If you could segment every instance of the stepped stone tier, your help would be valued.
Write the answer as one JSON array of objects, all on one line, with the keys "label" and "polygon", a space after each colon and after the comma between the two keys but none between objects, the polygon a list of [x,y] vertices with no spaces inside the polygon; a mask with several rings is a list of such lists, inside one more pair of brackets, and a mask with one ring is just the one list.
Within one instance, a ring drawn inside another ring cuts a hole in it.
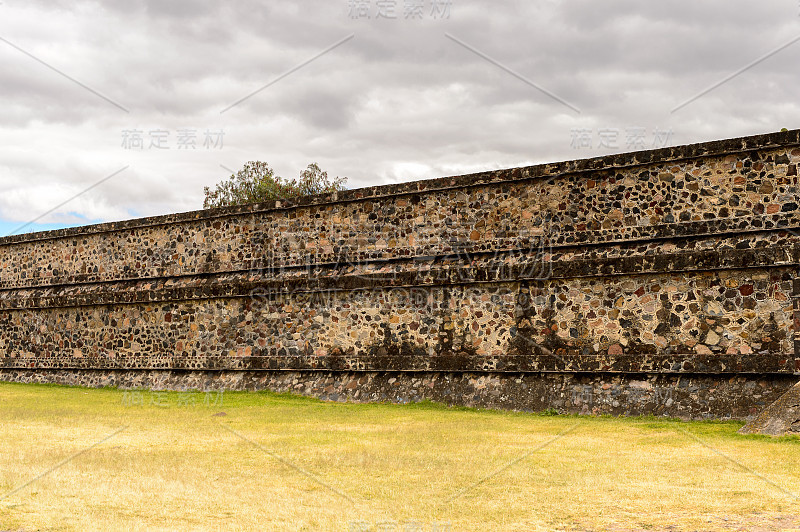
[{"label": "stepped stone tier", "polygon": [[354,190],[296,200],[200,211],[0,238],[0,380],[181,389],[267,389],[292,391],[334,400],[409,402],[427,398],[453,404],[526,410],[746,418],[754,416],[798,382],[800,343],[795,340],[800,296],[800,214],[797,167],[800,162],[800,130],[788,132]]}]

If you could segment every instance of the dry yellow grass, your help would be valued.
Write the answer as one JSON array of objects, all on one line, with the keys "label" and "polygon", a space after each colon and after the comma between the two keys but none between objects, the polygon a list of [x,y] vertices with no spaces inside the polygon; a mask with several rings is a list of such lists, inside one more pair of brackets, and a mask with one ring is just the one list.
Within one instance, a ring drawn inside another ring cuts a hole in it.
[{"label": "dry yellow grass", "polygon": [[736,435],[739,423],[688,423],[666,420],[546,416],[446,408],[435,405],[364,405],[331,403],[267,393],[227,393],[204,404],[204,394],[133,395],[120,391],[0,383],[0,530],[436,530],[574,530],[774,530],[800,527],[800,473],[800,439]]}]

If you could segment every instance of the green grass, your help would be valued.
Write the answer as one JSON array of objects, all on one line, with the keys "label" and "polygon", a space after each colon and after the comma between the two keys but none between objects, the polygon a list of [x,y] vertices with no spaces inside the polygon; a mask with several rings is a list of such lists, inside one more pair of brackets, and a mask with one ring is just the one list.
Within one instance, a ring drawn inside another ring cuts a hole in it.
[{"label": "green grass", "polygon": [[398,531],[417,522],[425,531],[449,523],[452,530],[661,530],[670,528],[710,530],[800,528],[800,504],[792,494],[800,492],[800,439],[737,435],[739,422],[685,422],[667,419],[559,416],[454,408],[428,402],[406,405],[329,403],[285,394],[225,392],[222,397],[191,394],[142,392],[139,396],[121,390],[1,383],[0,388],[0,530],[172,530],[176,529],[269,530],[356,530],[356,522],[376,528],[394,522]]}]

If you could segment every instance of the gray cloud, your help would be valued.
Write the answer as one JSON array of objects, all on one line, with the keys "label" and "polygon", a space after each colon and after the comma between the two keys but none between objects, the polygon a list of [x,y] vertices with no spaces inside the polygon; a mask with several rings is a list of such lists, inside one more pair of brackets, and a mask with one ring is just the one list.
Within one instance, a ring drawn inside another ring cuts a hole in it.
[{"label": "gray cloud", "polygon": [[[800,8],[794,0],[643,3],[630,1],[504,2],[453,0],[449,19],[432,19],[429,0],[422,20],[405,20],[402,0],[397,1],[398,19],[352,19],[346,1],[275,2],[155,1],[39,2],[0,5],[0,36],[130,110],[128,114],[0,41],[0,100],[0,220],[25,222],[83,187],[128,164],[130,169],[45,219],[68,224],[194,209],[202,205],[202,188],[227,176],[220,164],[236,169],[248,160],[268,160],[281,175],[295,176],[312,160],[334,175],[347,175],[354,187],[625,151],[626,128],[647,129],[646,147],[652,147],[655,130],[671,130],[669,145],[798,127],[800,109],[796,95],[800,43],[784,50],[676,112],[669,112],[677,105],[800,33]],[[581,109],[575,112],[444,36],[451,34],[520,75]],[[354,38],[224,113],[220,111],[352,33]],[[170,150],[149,149],[147,132],[158,129],[170,132]],[[619,132],[618,148],[597,148],[597,130],[605,127]],[[124,149],[123,130],[141,130],[146,142],[143,150]],[[592,129],[593,149],[576,149],[570,144],[575,129]],[[224,130],[224,148],[206,149],[202,144],[204,130]],[[196,148],[177,149],[178,129],[196,130]]]}]

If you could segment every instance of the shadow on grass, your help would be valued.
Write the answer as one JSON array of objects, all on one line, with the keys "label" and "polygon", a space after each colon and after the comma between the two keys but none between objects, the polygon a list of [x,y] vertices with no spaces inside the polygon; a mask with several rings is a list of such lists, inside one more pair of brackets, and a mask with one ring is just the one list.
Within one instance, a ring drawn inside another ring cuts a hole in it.
[{"label": "shadow on grass", "polygon": [[[377,407],[403,411],[452,412],[509,417],[568,419],[579,419],[586,422],[617,423],[658,430],[680,427],[697,436],[722,437],[743,441],[754,441],[778,444],[787,443],[795,445],[800,444],[800,436],[772,436],[753,434],[744,435],[737,432],[745,422],[737,420],[689,420],[671,417],[658,417],[653,415],[619,416],[607,414],[598,415],[566,414],[551,408],[538,412],[526,411],[514,411],[444,404],[426,399],[401,404],[388,402],[373,402],[365,403],[345,401],[328,401],[291,392],[277,392],[266,390],[244,391],[224,391],[224,405],[225,409],[241,407],[300,406],[314,406],[326,408],[338,408],[342,407],[359,411],[373,409]],[[168,397],[176,397],[185,393],[202,394],[207,390],[196,389],[181,391],[140,388],[129,389],[116,386],[107,386],[94,388],[76,385],[66,385],[47,383],[30,383],[0,382],[0,389],[56,391],[109,394],[123,394],[131,391],[164,394]]]}]

